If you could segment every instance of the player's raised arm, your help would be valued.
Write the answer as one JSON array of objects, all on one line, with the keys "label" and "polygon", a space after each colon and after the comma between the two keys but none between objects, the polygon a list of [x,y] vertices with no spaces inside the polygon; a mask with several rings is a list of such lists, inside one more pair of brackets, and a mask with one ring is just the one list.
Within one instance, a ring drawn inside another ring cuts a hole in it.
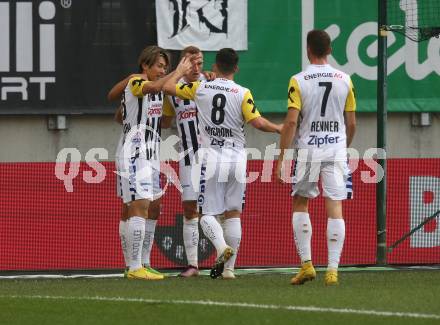
[{"label": "player's raised arm", "polygon": [[107,96],[108,101],[113,101],[120,100],[123,92],[129,81],[131,79],[135,77],[139,77],[143,75],[140,74],[132,74],[115,84],[109,92]]},{"label": "player's raised arm", "polygon": [[[179,71],[177,69],[178,67],[179,69],[180,63],[179,65],[174,72],[169,74],[164,77],[152,82],[145,83],[142,88],[142,92],[144,95],[149,94],[158,93],[163,90],[164,90],[164,86],[170,79],[174,79],[177,74],[181,76],[189,69],[191,68],[191,67],[190,63],[189,66],[186,64],[181,67]],[[182,69],[184,71],[186,71],[181,75],[180,74]]]},{"label": "player's raised arm", "polygon": [[[163,90],[164,84],[170,80],[175,80],[176,76],[181,76],[186,73],[191,69],[191,62],[188,60],[182,60],[179,64],[175,71],[163,77],[153,81],[146,80],[140,77],[136,77],[129,80],[129,85],[132,92],[134,96],[138,97],[142,97],[148,94],[153,94],[158,93]],[[157,65],[159,66],[158,69],[166,69],[162,62],[158,62]]]},{"label": "player's raised arm", "polygon": [[[192,66],[191,58],[189,57],[184,57],[180,62],[175,71],[169,77],[166,81],[163,86],[163,91],[167,94],[172,96],[176,96],[176,95],[180,97],[183,95],[182,94],[178,94],[178,88],[175,86],[177,85],[179,80],[187,73],[191,70]],[[189,98],[185,97],[185,99],[192,99],[194,98]]]}]

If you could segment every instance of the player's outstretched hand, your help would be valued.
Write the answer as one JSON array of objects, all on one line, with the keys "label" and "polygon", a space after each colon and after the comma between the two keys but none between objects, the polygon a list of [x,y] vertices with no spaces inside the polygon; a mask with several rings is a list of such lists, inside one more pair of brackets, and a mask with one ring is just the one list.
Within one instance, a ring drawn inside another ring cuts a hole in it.
[{"label": "player's outstretched hand", "polygon": [[212,80],[216,79],[216,73],[211,71],[203,71],[202,73],[208,81],[212,81]]},{"label": "player's outstretched hand", "polygon": [[177,67],[176,68],[176,73],[182,76],[190,72],[192,68],[193,63],[191,59],[191,57],[184,57],[179,63]]}]

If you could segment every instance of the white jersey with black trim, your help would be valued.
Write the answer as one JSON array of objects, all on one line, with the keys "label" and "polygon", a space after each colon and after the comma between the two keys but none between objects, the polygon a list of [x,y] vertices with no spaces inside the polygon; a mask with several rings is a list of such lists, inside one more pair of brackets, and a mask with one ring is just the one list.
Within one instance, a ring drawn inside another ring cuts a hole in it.
[{"label": "white jersey with black trim", "polygon": [[218,78],[212,81],[201,81],[185,84],[176,84],[176,95],[183,99],[191,99],[195,101],[198,111],[198,115],[201,147],[210,151],[210,157],[217,160],[235,162],[246,158],[245,149],[245,144],[244,123],[260,116],[259,112],[254,104],[252,96],[249,90],[237,84],[232,80]]},{"label": "white jersey with black trim", "polygon": [[[198,126],[197,109],[197,105],[193,100],[187,99],[182,99],[176,96],[167,96],[167,100],[164,104],[163,113],[166,116],[176,116],[176,124],[180,140],[180,146],[179,144],[180,153],[183,153],[183,162],[185,166],[190,166],[194,161],[194,157],[200,146],[200,134]],[[207,79],[202,76],[199,78],[199,82]],[[186,81],[182,79],[178,82],[182,83]]]},{"label": "white jersey with black trim", "polygon": [[353,85],[349,75],[328,65],[317,65],[311,64],[305,70],[293,76],[290,80],[288,94],[288,109],[296,109],[300,111],[300,122],[295,140],[295,148],[300,149],[307,149],[316,157],[320,156],[324,157],[333,157],[341,155],[340,159],[345,159],[346,155],[346,131],[344,117],[344,111],[355,111],[356,107]]},{"label": "white jersey with black trim", "polygon": [[129,81],[124,91],[121,103],[122,109],[123,125],[123,129],[116,153],[117,158],[124,157],[122,158],[138,157],[149,160],[151,159],[158,160],[159,156],[163,95],[163,93],[142,95],[142,87],[147,81],[139,77],[135,77]]}]

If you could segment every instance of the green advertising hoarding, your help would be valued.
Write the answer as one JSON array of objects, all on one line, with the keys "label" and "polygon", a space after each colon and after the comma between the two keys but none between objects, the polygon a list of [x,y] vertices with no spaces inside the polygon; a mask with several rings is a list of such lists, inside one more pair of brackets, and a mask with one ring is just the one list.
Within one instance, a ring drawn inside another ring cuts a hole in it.
[{"label": "green advertising hoarding", "polygon": [[[260,110],[265,113],[286,112],[287,85],[291,76],[306,67],[308,63],[305,51],[305,38],[308,31],[314,28],[324,29],[331,35],[333,52],[328,61],[335,67],[351,75],[356,91],[359,112],[376,112],[377,51],[377,0],[356,1],[348,0],[278,0],[274,1],[248,0],[248,51],[241,52],[237,82],[251,89]],[[388,110],[392,112],[440,112],[440,39],[435,38],[419,43],[407,39],[402,35],[390,32],[388,38]],[[214,58],[214,53],[208,53],[206,60],[208,69]],[[402,11],[403,18],[406,11]]]}]

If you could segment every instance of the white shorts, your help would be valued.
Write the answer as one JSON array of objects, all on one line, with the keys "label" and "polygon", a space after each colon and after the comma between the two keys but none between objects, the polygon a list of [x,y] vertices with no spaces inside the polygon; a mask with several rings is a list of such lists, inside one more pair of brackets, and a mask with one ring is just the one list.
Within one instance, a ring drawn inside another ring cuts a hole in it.
[{"label": "white shorts", "polygon": [[343,200],[352,198],[352,183],[351,174],[347,164],[345,161],[306,162],[302,161],[296,161],[294,167],[292,191],[291,196],[297,195],[308,198],[316,198],[320,193],[318,186],[319,178],[321,181],[323,192],[323,196],[335,200]]},{"label": "white shorts", "polygon": [[135,159],[125,159],[125,167],[124,162],[121,158],[116,161],[116,165],[118,173],[117,178],[117,193],[122,199],[125,204],[136,200],[147,199],[151,201],[156,199],[161,196],[160,175],[160,165],[152,161],[140,158]]},{"label": "white shorts", "polygon": [[218,215],[222,214],[226,211],[237,210],[240,212],[243,210],[245,198],[246,180],[246,161],[238,162],[204,162],[201,167],[199,193],[197,201],[199,209],[199,213],[203,215]]},{"label": "white shorts", "polygon": [[119,162],[120,158],[116,158],[115,163],[115,168],[117,173],[116,174],[116,188],[117,196],[121,198],[121,200],[123,195],[122,192],[122,186],[121,181],[122,183],[121,177],[119,173],[120,173]]},{"label": "white shorts", "polygon": [[201,164],[193,164],[189,166],[185,166],[184,160],[179,162],[179,180],[181,184],[182,188],[182,201],[197,201],[198,197]]}]

